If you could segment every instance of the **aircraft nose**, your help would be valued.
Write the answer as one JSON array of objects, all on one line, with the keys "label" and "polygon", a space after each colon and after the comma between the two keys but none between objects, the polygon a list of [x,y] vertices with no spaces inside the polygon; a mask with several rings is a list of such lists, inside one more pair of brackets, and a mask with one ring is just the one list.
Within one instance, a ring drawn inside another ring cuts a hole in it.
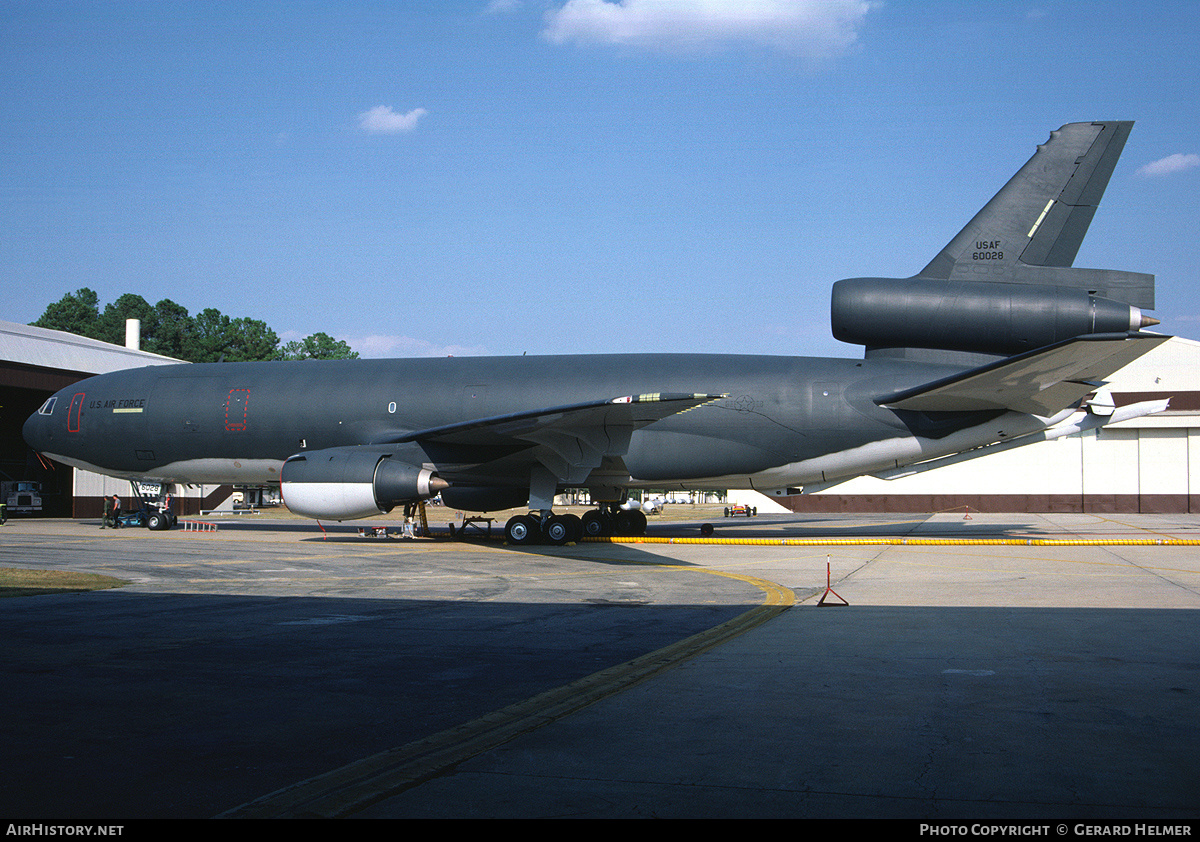
[{"label": "aircraft nose", "polygon": [[44,413],[46,403],[42,408],[30,415],[23,425],[23,437],[26,443],[34,450],[40,452],[48,449],[52,438],[49,422],[52,416]]}]

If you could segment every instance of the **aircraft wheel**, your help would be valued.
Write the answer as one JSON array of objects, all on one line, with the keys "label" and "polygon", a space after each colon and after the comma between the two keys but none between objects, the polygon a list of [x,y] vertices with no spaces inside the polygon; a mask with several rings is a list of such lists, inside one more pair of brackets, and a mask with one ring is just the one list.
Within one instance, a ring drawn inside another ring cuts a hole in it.
[{"label": "aircraft wheel", "polygon": [[607,514],[599,510],[589,510],[582,518],[581,524],[583,537],[609,537],[612,533],[612,523]]},{"label": "aircraft wheel", "polygon": [[544,536],[550,544],[560,546],[565,544],[571,539],[572,531],[570,523],[565,516],[552,516],[545,526]]},{"label": "aircraft wheel", "polygon": [[629,512],[625,510],[619,510],[613,517],[613,534],[617,536],[625,536],[629,534],[632,526]]},{"label": "aircraft wheel", "polygon": [[582,536],[583,532],[582,527],[582,522],[579,516],[572,514],[566,514],[561,517],[568,524],[569,530],[568,542],[578,542]]},{"label": "aircraft wheel", "polygon": [[646,525],[646,518],[641,512],[632,510],[619,510],[614,517],[614,534],[622,536],[636,536],[644,533]]},{"label": "aircraft wheel", "polygon": [[159,513],[151,513],[147,519],[146,526],[149,530],[159,531],[169,528],[169,522],[166,517]]},{"label": "aircraft wheel", "polygon": [[636,536],[640,536],[645,535],[647,524],[647,519],[645,514],[640,511],[631,512],[633,522],[631,535]]},{"label": "aircraft wheel", "polygon": [[535,519],[527,515],[513,516],[505,525],[505,538],[507,542],[516,545],[528,545],[534,543],[535,539],[540,533],[540,526]]}]

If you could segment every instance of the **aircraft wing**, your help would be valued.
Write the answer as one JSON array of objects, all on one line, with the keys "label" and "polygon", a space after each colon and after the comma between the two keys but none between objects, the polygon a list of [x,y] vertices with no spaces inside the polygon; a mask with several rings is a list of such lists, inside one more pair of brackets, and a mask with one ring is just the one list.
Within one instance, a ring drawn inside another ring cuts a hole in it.
[{"label": "aircraft wing", "polygon": [[397,444],[411,442],[457,446],[468,451],[472,448],[534,447],[531,457],[541,463],[560,479],[569,482],[580,482],[608,456],[622,456],[627,452],[632,432],[667,417],[681,413],[726,396],[709,394],[651,393],[546,408],[474,420],[407,433],[388,442]]},{"label": "aircraft wing", "polygon": [[1008,410],[1042,416],[1049,416],[1075,405],[1098,387],[1105,378],[1167,340],[1170,336],[1142,333],[1082,336],[1027,353],[1008,358],[940,380],[878,399],[876,403],[884,408],[930,412],[954,412],[988,410]]}]

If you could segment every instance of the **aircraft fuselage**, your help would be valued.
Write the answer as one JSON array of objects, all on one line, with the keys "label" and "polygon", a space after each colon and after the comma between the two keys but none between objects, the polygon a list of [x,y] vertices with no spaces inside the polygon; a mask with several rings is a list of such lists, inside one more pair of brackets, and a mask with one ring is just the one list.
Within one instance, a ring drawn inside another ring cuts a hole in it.
[{"label": "aircraft fuselage", "polygon": [[[169,482],[258,484],[277,482],[282,461],[300,452],[392,441],[408,432],[518,412],[533,406],[560,406],[603,397],[670,391],[706,393],[726,396],[634,432],[624,458],[633,486],[742,487],[753,485],[755,476],[887,439],[915,437],[897,413],[876,406],[874,399],[961,370],[913,362],[735,355],[621,355],[235,363],[145,367],[92,377],[57,393],[47,414],[34,414],[25,427],[25,438],[38,450],[66,463],[116,476]],[[488,460],[439,471],[449,481],[486,481],[503,472],[503,447]],[[775,485],[833,478],[787,472],[769,481]]]}]

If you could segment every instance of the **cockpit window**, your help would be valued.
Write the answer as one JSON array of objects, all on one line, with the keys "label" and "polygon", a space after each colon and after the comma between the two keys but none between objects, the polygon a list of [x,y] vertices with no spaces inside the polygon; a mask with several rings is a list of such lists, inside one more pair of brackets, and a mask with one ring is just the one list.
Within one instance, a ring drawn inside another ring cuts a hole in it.
[{"label": "cockpit window", "polygon": [[57,395],[48,399],[41,407],[38,411],[38,414],[47,416],[52,414],[57,399]]}]

